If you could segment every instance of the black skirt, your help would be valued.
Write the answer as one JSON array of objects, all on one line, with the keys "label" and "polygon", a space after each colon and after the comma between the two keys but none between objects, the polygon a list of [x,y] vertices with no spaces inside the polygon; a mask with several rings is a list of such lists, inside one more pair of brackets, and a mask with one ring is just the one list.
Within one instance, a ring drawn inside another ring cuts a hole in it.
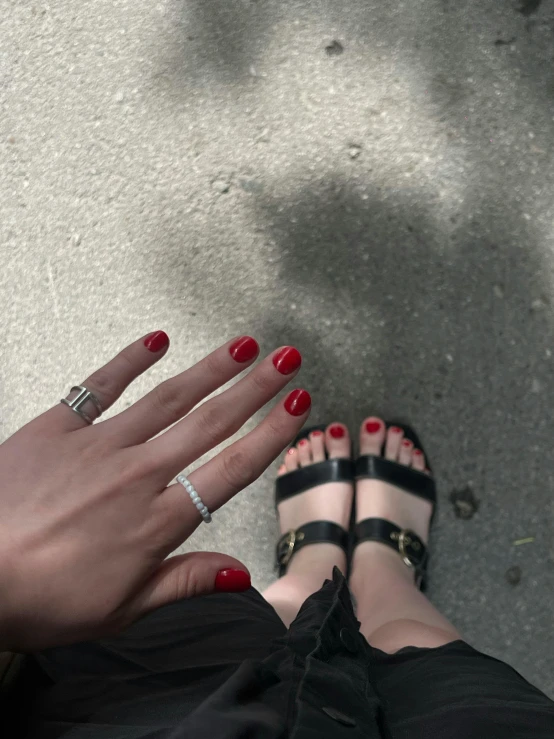
[{"label": "black skirt", "polygon": [[35,739],[231,739],[321,738],[348,739],[550,739],[554,736],[554,703],[507,664],[478,652],[460,640],[436,649],[408,647],[391,656],[371,647],[359,632],[348,588],[339,570],[306,602],[288,631],[272,608],[254,588],[242,594],[220,594],[180,601],[150,614],[115,639],[49,650],[32,657],[36,672],[32,690],[17,704],[17,735]]}]

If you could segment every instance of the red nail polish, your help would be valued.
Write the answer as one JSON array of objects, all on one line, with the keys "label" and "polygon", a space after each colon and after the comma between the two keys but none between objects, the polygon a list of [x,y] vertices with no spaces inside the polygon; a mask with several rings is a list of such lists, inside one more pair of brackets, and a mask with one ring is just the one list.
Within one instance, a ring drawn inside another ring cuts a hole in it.
[{"label": "red nail polish", "polygon": [[415,449],[414,452],[415,455],[420,456],[422,455],[422,451],[418,449]]},{"label": "red nail polish", "polygon": [[365,428],[367,432],[372,434],[378,432],[381,428],[381,424],[378,422],[374,421],[370,421],[365,424]]},{"label": "red nail polish", "polygon": [[215,590],[219,592],[241,592],[251,588],[251,579],[249,573],[242,570],[234,569],[223,569],[218,572],[215,581]]},{"label": "red nail polish", "polygon": [[391,427],[391,429],[390,430],[395,433],[402,433],[402,429],[401,429],[398,427]]},{"label": "red nail polish", "polygon": [[169,345],[169,338],[167,334],[163,331],[156,331],[145,338],[144,342],[144,346],[150,351],[154,353],[160,351]]},{"label": "red nail polish", "polygon": [[273,364],[279,372],[285,375],[291,374],[293,372],[301,365],[302,360],[300,352],[296,348],[288,346],[282,349],[273,357]]},{"label": "red nail polish", "polygon": [[311,404],[311,397],[309,393],[302,389],[298,389],[291,392],[287,397],[284,403],[285,408],[290,415],[299,416],[305,413],[309,408]]},{"label": "red nail polish", "polygon": [[240,363],[246,362],[256,356],[259,350],[259,346],[255,339],[249,336],[243,336],[233,343],[229,348],[229,352],[234,360]]},{"label": "red nail polish", "polygon": [[294,448],[290,448],[287,453],[288,454],[290,454],[288,455],[294,454],[295,450]]},{"label": "red nail polish", "polygon": [[300,446],[306,446],[308,444],[307,440],[303,439],[298,442],[299,447]]},{"label": "red nail polish", "polygon": [[402,445],[405,447],[407,447],[411,446],[411,442],[407,439],[405,439],[402,441]]},{"label": "red nail polish", "polygon": [[318,430],[314,431],[313,431],[311,435],[314,437],[318,437],[323,436],[323,432]]},{"label": "red nail polish", "polygon": [[344,437],[345,433],[344,429],[340,426],[332,426],[329,431],[331,436],[334,438],[340,438]]}]

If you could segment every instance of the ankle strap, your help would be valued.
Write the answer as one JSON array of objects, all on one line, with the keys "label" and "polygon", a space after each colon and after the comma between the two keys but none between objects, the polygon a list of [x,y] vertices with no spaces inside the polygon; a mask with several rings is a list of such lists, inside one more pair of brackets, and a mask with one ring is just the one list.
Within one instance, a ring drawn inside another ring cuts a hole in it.
[{"label": "ankle strap", "polygon": [[415,570],[417,574],[421,574],[426,568],[428,556],[427,549],[424,543],[416,533],[408,529],[403,529],[385,519],[371,518],[359,522],[354,529],[354,546],[363,541],[376,541],[388,545],[400,554],[405,564]]},{"label": "ankle strap", "polygon": [[289,531],[282,535],[277,544],[276,553],[276,565],[279,571],[279,576],[283,575],[293,555],[305,545],[319,543],[330,543],[338,545],[347,553],[348,541],[348,533],[336,523],[328,521],[314,521],[306,524],[295,530]]}]

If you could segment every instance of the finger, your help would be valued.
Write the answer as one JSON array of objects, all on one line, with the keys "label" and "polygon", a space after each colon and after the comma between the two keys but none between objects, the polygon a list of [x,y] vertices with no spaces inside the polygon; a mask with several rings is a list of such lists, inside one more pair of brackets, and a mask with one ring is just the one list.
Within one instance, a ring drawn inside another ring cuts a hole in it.
[{"label": "finger", "polygon": [[[169,337],[162,331],[156,331],[130,344],[104,366],[93,373],[82,384],[98,398],[103,411],[107,410],[121,395],[132,382],[165,355],[169,346]],[[38,417],[41,421],[45,421],[50,428],[54,426],[61,430],[71,431],[89,426],[87,422],[65,404],[60,403]],[[89,400],[82,406],[82,410],[95,420],[100,416],[94,403]],[[74,391],[65,396],[71,401],[79,395],[79,391]]]},{"label": "finger", "polygon": [[215,592],[241,592],[251,587],[250,575],[246,566],[234,558],[224,554],[207,552],[194,552],[172,557],[165,560],[131,605],[134,620],[161,607],[182,599],[211,594]]},{"label": "finger", "polygon": [[[162,435],[145,444],[142,451],[151,460],[157,471],[163,476],[164,484],[198,458],[237,432],[247,420],[282,390],[299,371],[302,359],[298,350],[293,347],[281,347],[266,358],[247,375],[224,392],[206,402]],[[285,367],[281,364],[282,358],[287,359]]]},{"label": "finger", "polygon": [[[228,447],[192,473],[189,478],[204,503],[212,513],[222,506],[237,493],[254,482],[283,451],[304,425],[309,415],[312,400],[306,390],[296,389],[289,393],[284,400],[277,404],[256,428]],[[166,488],[153,502],[152,519],[160,529],[169,554],[192,534],[202,520],[189,495],[179,482]]]},{"label": "finger", "polygon": [[176,376],[165,381],[129,408],[104,423],[104,432],[114,435],[126,446],[144,443],[183,417],[203,399],[233,378],[253,363],[259,354],[259,345],[252,337],[242,336],[227,342],[193,366]]}]

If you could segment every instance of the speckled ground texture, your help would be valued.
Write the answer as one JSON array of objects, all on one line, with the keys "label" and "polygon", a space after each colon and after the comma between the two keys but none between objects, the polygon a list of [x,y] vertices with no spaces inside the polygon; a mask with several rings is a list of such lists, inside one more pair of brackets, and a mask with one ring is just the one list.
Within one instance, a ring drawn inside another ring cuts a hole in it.
[{"label": "speckled ground texture", "polygon": [[[259,340],[264,355],[287,343],[300,348],[305,362],[294,387],[306,387],[314,398],[309,424],[342,420],[355,435],[362,418],[372,413],[409,420],[420,432],[438,478],[440,508],[433,534],[430,597],[457,625],[472,645],[507,661],[554,698],[552,607],[554,591],[552,504],[554,481],[553,420],[554,140],[553,3],[537,0],[416,0],[394,3],[228,0],[97,0],[88,8],[68,0],[53,2],[0,0],[0,180],[2,379],[2,439],[49,407],[131,341],[155,329],[166,329],[173,342],[168,356],[134,384],[107,414],[106,419],[233,337],[249,332]],[[277,461],[184,546],[230,552],[247,564],[259,589],[270,583],[276,527],[272,499]],[[480,506],[469,521],[456,517],[449,494],[469,485]],[[268,411],[264,407],[232,440],[255,427]],[[507,569],[521,567],[520,584],[507,582]],[[189,471],[221,451],[228,441],[199,460]]]}]

